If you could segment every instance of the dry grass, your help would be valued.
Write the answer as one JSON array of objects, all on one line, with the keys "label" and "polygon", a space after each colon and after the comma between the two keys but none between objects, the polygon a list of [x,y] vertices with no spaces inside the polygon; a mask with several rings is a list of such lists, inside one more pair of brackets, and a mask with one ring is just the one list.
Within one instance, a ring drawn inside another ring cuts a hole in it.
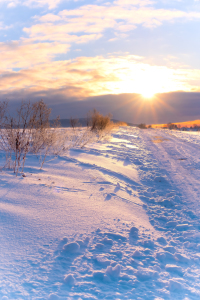
[{"label": "dry grass", "polygon": [[63,130],[59,129],[59,118],[57,118],[52,128],[51,129],[49,119],[51,111],[42,100],[32,104],[29,102],[22,102],[15,114],[15,117],[10,115],[7,101],[0,104],[0,150],[5,153],[6,160],[3,168],[13,168],[17,176],[19,170],[23,172],[24,167],[28,152],[40,157],[41,169],[48,154],[49,155],[59,155],[64,153],[70,149],[76,147],[82,148],[87,144],[109,136],[112,130],[117,128],[119,125],[113,123],[110,119],[110,115],[104,116],[95,110],[89,114],[87,127],[78,127],[78,120],[71,118],[71,125],[72,129]]},{"label": "dry grass", "polygon": [[154,143],[161,143],[165,141],[168,141],[169,139],[164,138],[161,136],[154,136],[154,139],[152,139],[153,144]]}]

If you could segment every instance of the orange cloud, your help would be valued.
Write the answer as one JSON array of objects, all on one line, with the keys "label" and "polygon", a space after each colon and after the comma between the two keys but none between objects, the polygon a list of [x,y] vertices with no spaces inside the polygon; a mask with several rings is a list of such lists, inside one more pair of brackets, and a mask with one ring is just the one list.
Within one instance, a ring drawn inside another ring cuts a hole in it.
[{"label": "orange cloud", "polygon": [[66,44],[62,44],[54,42],[52,43],[38,43],[32,44],[27,39],[23,41],[14,41],[7,43],[0,43],[1,69],[5,69],[22,68],[28,68],[42,63],[51,61],[56,55],[67,52],[70,46],[70,45]]},{"label": "orange cloud", "polygon": [[73,60],[63,61],[50,61],[46,63],[41,62],[36,66],[18,71],[5,70],[1,70],[0,85],[0,91],[4,93],[7,91],[25,91],[29,93],[47,93],[52,90],[61,93],[66,94],[66,97],[76,97],[82,100],[84,97],[110,94],[133,93],[162,93],[180,90],[183,91],[198,91],[200,79],[200,70],[184,69],[174,69],[161,66],[152,66],[146,63],[142,57],[127,55],[124,56],[112,56],[105,58],[101,56],[93,57],[81,57]]}]

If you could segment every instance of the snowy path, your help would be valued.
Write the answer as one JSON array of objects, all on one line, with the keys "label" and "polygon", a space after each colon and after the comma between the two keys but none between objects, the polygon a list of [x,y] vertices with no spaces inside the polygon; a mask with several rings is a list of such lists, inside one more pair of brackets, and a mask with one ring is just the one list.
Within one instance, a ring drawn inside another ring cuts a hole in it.
[{"label": "snowy path", "polygon": [[[156,132],[160,136],[156,136],[154,132],[148,131],[149,135],[145,138],[146,143],[151,150],[151,151],[156,153],[155,155],[159,163],[160,167],[167,170],[168,176],[181,192],[185,200],[191,208],[195,209],[199,215],[200,209],[199,203],[200,193],[199,185],[200,175],[200,139],[199,144],[193,143],[192,144],[192,140],[188,140],[188,133],[182,133],[182,139],[175,136],[176,132],[172,131],[173,132],[160,130]],[[187,140],[183,139],[187,137]],[[152,140],[155,142],[152,144]]]},{"label": "snowy path", "polygon": [[199,221],[200,207],[199,199],[200,193],[199,181],[200,171],[200,136],[180,132],[156,130],[142,130],[129,127],[119,129],[107,143],[100,142],[81,150],[75,149],[65,156],[61,156],[45,165],[42,171],[37,167],[37,158],[29,156],[25,171],[26,177],[15,177],[11,171],[6,170],[0,174],[0,237],[1,241],[0,256],[0,299],[144,299],[148,300],[175,299],[200,299],[200,225]]}]

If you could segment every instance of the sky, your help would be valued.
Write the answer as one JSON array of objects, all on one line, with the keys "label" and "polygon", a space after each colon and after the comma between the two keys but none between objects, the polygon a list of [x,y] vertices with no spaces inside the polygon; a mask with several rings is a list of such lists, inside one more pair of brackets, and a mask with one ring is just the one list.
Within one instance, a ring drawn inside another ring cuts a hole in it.
[{"label": "sky", "polygon": [[[155,108],[161,105],[163,112],[168,106],[167,119],[180,118],[182,122],[189,118],[198,118],[197,105],[200,112],[200,60],[199,56],[200,42],[199,36],[200,26],[200,0],[194,0],[124,0],[108,1],[98,0],[94,1],[76,0],[0,0],[0,100],[7,99],[12,102],[43,99],[63,118],[68,118],[72,113],[81,118],[87,109],[98,108],[106,113],[112,112],[114,118],[118,118],[135,123],[137,114],[142,116],[137,121],[149,122],[157,122],[160,117],[154,117],[158,112]],[[144,108],[153,107],[154,114],[150,108],[148,117],[148,111],[142,114]],[[194,111],[188,115],[187,106]]]}]

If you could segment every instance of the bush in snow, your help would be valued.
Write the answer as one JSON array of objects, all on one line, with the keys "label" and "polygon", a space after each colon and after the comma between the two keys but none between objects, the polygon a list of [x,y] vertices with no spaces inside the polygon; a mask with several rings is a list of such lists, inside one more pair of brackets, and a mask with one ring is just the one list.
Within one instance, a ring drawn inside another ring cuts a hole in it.
[{"label": "bush in snow", "polygon": [[104,116],[101,114],[95,109],[93,111],[88,113],[87,122],[87,127],[93,132],[94,132],[100,137],[106,134],[110,131],[116,126],[111,120],[111,115],[108,115]]},{"label": "bush in snow", "polygon": [[98,111],[94,110],[89,116],[87,126],[83,128],[78,127],[78,120],[71,118],[70,122],[73,130],[69,129],[58,129],[59,125],[59,118],[56,119],[51,129],[49,119],[51,111],[44,102],[41,100],[32,104],[30,102],[22,102],[15,114],[15,116],[10,115],[8,108],[8,102],[0,103],[0,150],[3,150],[6,155],[6,163],[4,167],[13,168],[17,176],[20,168],[23,173],[23,171],[26,159],[28,153],[39,155],[42,167],[48,154],[59,155],[74,147],[83,147],[87,144],[105,137],[111,130],[114,126],[110,119],[109,115],[105,116],[101,115]]},{"label": "bush in snow", "polygon": [[138,125],[138,128],[143,129],[147,129],[146,124],[144,123],[142,123]]},{"label": "bush in snow", "polygon": [[44,152],[44,158],[42,161],[42,166],[50,148],[54,145],[56,138],[55,128],[53,131],[50,127],[49,122],[49,118],[51,111],[42,100],[32,104],[29,102],[22,102],[18,110],[16,111],[15,116],[11,115],[8,110],[8,103],[4,102],[0,104],[0,149],[6,153],[6,167],[12,167],[17,176],[20,166],[23,172],[25,161],[28,153],[31,152],[37,154],[39,154],[41,150]]}]

